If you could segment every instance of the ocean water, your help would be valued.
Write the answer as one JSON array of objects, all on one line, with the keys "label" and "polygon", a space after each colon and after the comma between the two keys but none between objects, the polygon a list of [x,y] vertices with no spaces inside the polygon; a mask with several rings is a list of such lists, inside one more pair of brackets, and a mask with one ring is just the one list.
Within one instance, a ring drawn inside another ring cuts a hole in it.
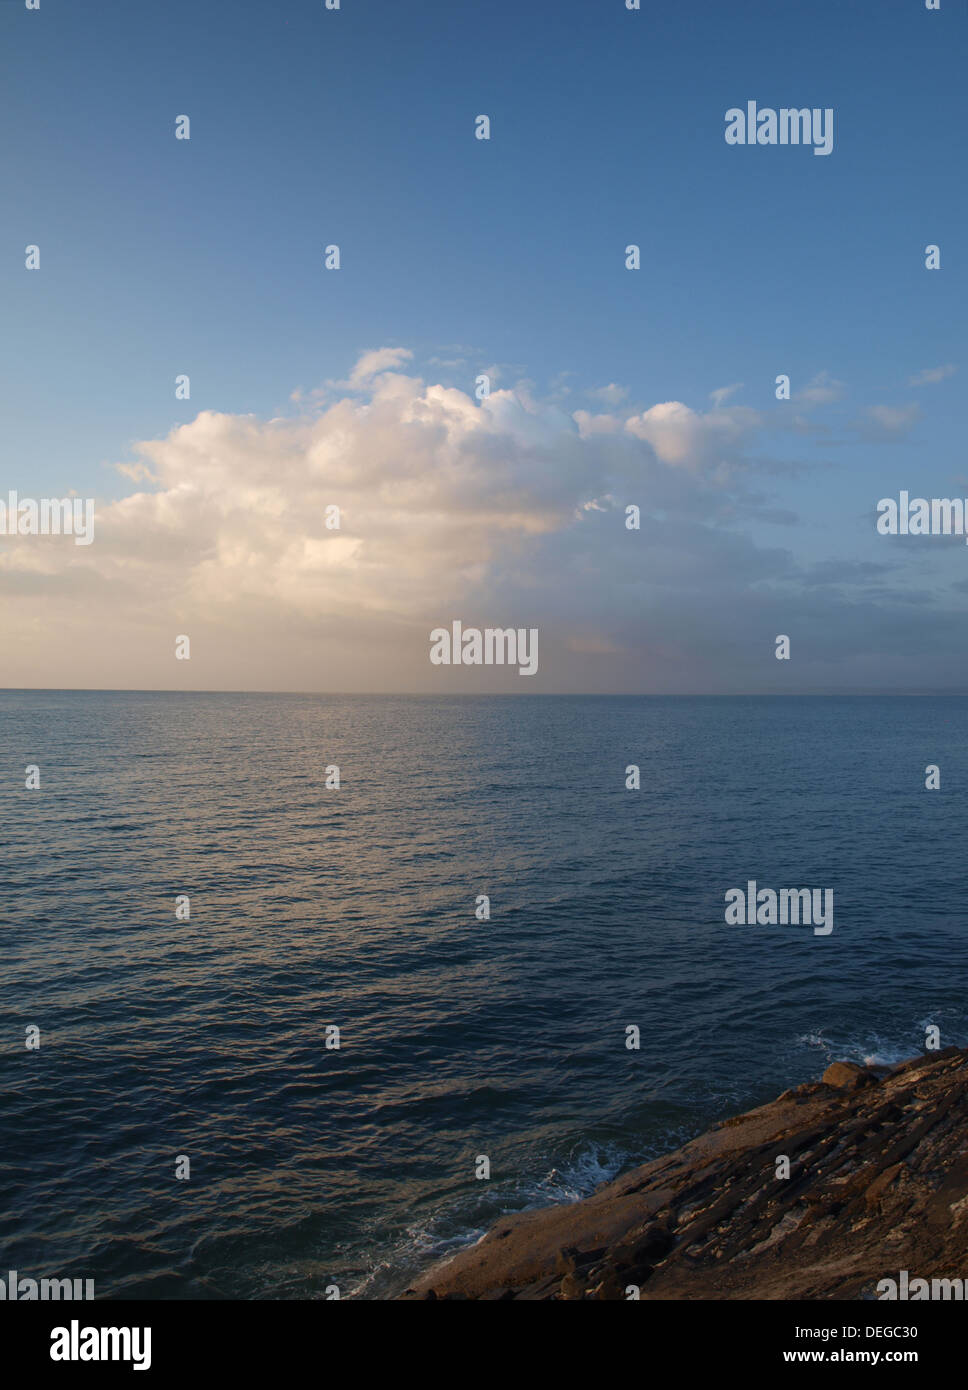
[{"label": "ocean water", "polygon": [[[318,1298],[334,1283],[345,1297],[389,1298],[431,1262],[479,1236],[502,1211],[579,1197],[603,1180],[819,1073],[832,1057],[899,1059],[922,1050],[926,1026],[937,1024],[943,1044],[968,1042],[966,816],[968,701],[962,698],[338,697],[212,694],[0,692],[3,965],[0,974],[0,1267],[31,1275],[94,1278],[98,1296],[181,1298]],[[833,888],[834,933],[819,938],[806,926],[726,926],[723,895],[752,877],[763,887]],[[924,790],[926,764],[941,766],[941,790]],[[641,791],[625,790],[626,764],[641,766]],[[41,788],[24,789],[26,764],[39,764]],[[190,895],[190,921],[175,919],[177,894]],[[175,1179],[176,1155],[190,1157],[191,1179]],[[490,896],[490,921],[475,917],[477,895]],[[641,1029],[640,1050],[625,1048],[628,1024]],[[326,766],[336,763],[342,787],[326,790]],[[28,1026],[42,1029],[39,1050],[24,1048]],[[474,1177],[480,1154],[490,1157],[490,1180]],[[329,1026],[340,1028],[340,1050],[326,1049]]]}]

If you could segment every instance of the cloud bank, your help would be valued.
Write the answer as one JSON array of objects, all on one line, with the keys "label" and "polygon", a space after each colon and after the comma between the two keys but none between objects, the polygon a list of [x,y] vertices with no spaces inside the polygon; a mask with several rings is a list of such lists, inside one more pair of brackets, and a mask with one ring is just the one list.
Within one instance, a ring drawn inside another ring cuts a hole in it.
[{"label": "cloud bank", "polygon": [[[135,464],[118,465],[131,494],[97,508],[95,544],[81,551],[52,537],[10,537],[0,542],[7,685],[364,691],[518,691],[523,683],[510,671],[432,667],[428,658],[428,630],[458,617],[470,624],[540,628],[542,664],[528,691],[717,691],[957,682],[963,658],[937,646],[946,615],[941,607],[926,614],[899,576],[908,561],[900,550],[881,551],[872,563],[802,564],[788,547],[753,540],[759,522],[795,531],[796,515],[774,504],[762,484],[775,465],[763,454],[772,426],[757,410],[725,403],[734,387],[714,392],[707,412],[673,401],[622,411],[618,389],[599,394],[614,409],[595,415],[536,398],[527,386],[494,391],[484,400],[401,370],[413,357],[407,349],[383,348],[363,353],[346,380],[296,402],[294,415],[270,420],[205,411],[164,438],[139,442]],[[799,668],[778,671],[772,643],[780,632],[792,634]],[[175,661],[175,637],[190,636],[192,661]],[[640,530],[626,529],[627,506],[640,508]],[[889,433],[909,420],[872,416]]]}]

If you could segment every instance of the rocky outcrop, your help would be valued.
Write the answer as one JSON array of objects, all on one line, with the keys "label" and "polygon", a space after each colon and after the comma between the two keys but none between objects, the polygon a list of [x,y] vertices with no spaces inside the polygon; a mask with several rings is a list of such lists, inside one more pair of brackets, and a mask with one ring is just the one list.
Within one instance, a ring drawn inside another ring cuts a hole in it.
[{"label": "rocky outcrop", "polygon": [[480,1242],[428,1273],[402,1296],[409,1299],[620,1300],[635,1286],[641,1299],[843,1299],[874,1297],[876,1283],[905,1269],[920,1277],[968,1277],[968,1050],[946,1049],[887,1070],[835,1062],[821,1079],[786,1092],[772,1103],[726,1121],[696,1140],[613,1181],[583,1201],[504,1217]]}]

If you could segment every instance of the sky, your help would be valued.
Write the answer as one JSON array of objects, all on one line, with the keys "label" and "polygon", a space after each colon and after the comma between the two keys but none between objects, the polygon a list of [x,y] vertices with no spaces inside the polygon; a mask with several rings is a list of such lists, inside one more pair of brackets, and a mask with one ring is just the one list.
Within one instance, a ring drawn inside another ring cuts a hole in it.
[{"label": "sky", "polygon": [[[643,2],[637,12],[620,0],[344,0],[332,11],[320,0],[39,0],[0,0],[2,251],[0,255],[0,496],[95,498],[95,542],[81,547],[65,536],[0,535],[0,612],[5,632],[2,686],[498,693],[700,693],[967,690],[968,549],[962,537],[878,535],[875,506],[887,496],[968,497],[963,421],[966,193],[962,90],[968,15],[961,0],[783,0]],[[429,633],[452,624],[538,629],[539,669],[432,665]],[[747,105],[833,110],[833,148],[727,144],[725,113]],[[790,660],[776,660],[777,635],[790,636]],[[927,246],[940,246],[940,270],[925,268]],[[776,399],[778,375],[790,376],[790,400]],[[180,635],[190,636],[190,661],[174,656]],[[25,268],[27,246],[40,247],[39,269]],[[475,138],[479,115],[490,117],[490,139]]]}]

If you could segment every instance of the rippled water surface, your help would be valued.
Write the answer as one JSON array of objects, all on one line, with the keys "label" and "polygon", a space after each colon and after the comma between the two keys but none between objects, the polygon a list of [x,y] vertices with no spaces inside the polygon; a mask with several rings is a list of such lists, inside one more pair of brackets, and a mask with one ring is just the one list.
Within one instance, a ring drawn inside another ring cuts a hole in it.
[{"label": "rippled water surface", "polygon": [[[922,1049],[926,1024],[937,1023],[944,1042],[967,1043],[965,873],[968,701],[955,698],[430,698],[0,692],[3,970],[0,980],[0,1268],[32,1275],[94,1277],[97,1293],[152,1297],[319,1297],[334,1282],[346,1296],[388,1297],[427,1263],[479,1234],[501,1211],[581,1195],[601,1180],[819,1072],[831,1056],[900,1058]],[[723,894],[752,877],[763,887],[832,887],[836,926],[827,939],[799,927],[727,927]],[[941,765],[941,791],[924,790],[926,764]],[[624,789],[628,763],[641,766],[641,791]],[[476,1155],[491,1157],[491,1181],[474,1179]],[[190,921],[175,920],[175,895],[190,895]],[[40,765],[41,789],[24,789],[26,764]],[[491,896],[491,920],[474,917],[478,894]],[[27,1026],[41,1027],[40,1051],[24,1049]],[[179,1154],[191,1157],[191,1180],[174,1179]],[[626,1025],[641,1029],[640,1051],[625,1049]],[[325,789],[329,764],[340,765],[341,789]],[[341,1049],[326,1049],[327,1026],[340,1027]]]}]

